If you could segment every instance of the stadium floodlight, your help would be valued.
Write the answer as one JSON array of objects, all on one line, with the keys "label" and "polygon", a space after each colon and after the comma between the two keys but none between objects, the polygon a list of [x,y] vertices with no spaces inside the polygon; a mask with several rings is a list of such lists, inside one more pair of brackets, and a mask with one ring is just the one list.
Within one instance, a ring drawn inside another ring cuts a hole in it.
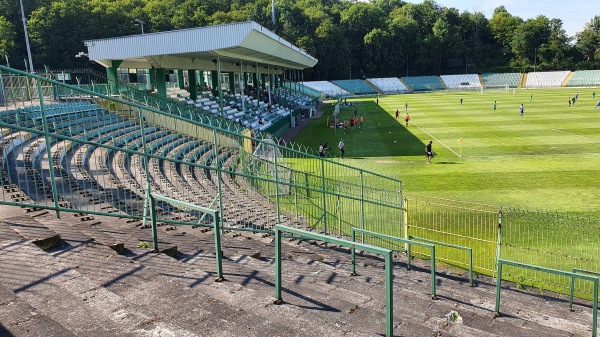
[{"label": "stadium floodlight", "polygon": [[141,26],[141,34],[144,34],[144,27],[145,21],[144,21],[140,19],[135,19],[134,21],[140,24]]}]

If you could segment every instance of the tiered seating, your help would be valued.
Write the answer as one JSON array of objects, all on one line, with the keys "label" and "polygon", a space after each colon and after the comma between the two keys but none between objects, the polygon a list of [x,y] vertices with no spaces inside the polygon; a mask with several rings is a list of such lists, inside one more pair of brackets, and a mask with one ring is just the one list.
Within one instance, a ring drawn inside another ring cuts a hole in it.
[{"label": "tiered seating", "polygon": [[550,72],[529,72],[527,76],[526,88],[539,88],[560,87],[570,73],[570,71],[554,71]]},{"label": "tiered seating", "polygon": [[416,77],[402,77],[402,80],[411,88],[415,91],[424,91],[437,90],[441,90],[445,89],[440,80],[438,76],[418,76]]},{"label": "tiered seating", "polygon": [[187,90],[179,88],[168,88],[166,89],[167,93],[167,97],[168,97],[177,102],[179,102],[183,103],[188,101],[190,96],[190,94]]},{"label": "tiered seating", "polygon": [[371,78],[367,79],[371,84],[375,86],[381,91],[386,94],[404,93],[408,92],[408,88],[397,78],[393,77],[391,78]]},{"label": "tiered seating", "polygon": [[596,86],[600,86],[600,70],[577,70],[567,84],[568,87],[577,87]]},{"label": "tiered seating", "polygon": [[310,81],[308,82],[304,82],[304,85],[320,92],[330,97],[340,97],[349,96],[351,93],[330,82],[326,81]]},{"label": "tiered seating", "polygon": [[304,95],[308,96],[310,98],[318,98],[321,96],[321,92],[318,91],[301,83],[293,82],[287,82],[283,83],[283,88],[289,89],[293,91],[300,92]]},{"label": "tiered seating", "polygon": [[484,82],[484,86],[494,86],[498,87],[507,85],[510,87],[514,88],[518,87],[521,75],[521,73],[496,73],[494,74],[484,74],[482,75]]},{"label": "tiered seating", "polygon": [[366,95],[377,94],[377,92],[363,81],[358,79],[353,80],[335,80],[331,82],[347,91],[356,95]]},{"label": "tiered seating", "polygon": [[459,74],[457,75],[440,75],[441,78],[444,82],[448,89],[456,89],[475,90],[479,90],[481,87],[479,76],[476,74]]}]

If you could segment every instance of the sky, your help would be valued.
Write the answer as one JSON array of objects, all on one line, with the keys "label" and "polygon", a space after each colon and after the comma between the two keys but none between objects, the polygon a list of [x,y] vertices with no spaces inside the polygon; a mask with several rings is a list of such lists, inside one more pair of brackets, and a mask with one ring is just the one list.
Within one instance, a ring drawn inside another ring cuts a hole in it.
[{"label": "sky", "polygon": [[[563,27],[568,35],[573,37],[578,32],[582,31],[586,22],[588,22],[596,15],[600,15],[600,1],[596,0],[573,0],[569,1],[559,0],[435,0],[438,4],[444,7],[452,7],[457,8],[460,12],[467,11],[472,13],[477,11],[481,12],[489,19],[492,15],[495,8],[504,5],[508,12],[513,15],[520,17],[524,20],[537,17],[539,15],[544,15],[550,19],[554,18],[561,19],[563,23]],[[421,3],[423,0],[403,0],[410,3]]]}]

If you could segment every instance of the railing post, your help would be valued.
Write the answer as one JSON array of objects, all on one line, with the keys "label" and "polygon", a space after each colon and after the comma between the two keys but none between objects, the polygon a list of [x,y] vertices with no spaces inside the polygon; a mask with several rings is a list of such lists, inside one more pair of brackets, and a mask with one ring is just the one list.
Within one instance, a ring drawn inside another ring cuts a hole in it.
[{"label": "railing post", "polygon": [[222,268],[222,253],[220,231],[220,224],[219,211],[216,211],[213,217],[214,234],[215,244],[216,257],[217,277],[214,282],[220,282],[224,280]]},{"label": "railing post", "polygon": [[393,336],[393,253],[391,252],[385,256],[386,290],[386,336],[391,337]]},{"label": "railing post", "polygon": [[275,226],[274,232],[275,238],[274,247],[275,245],[275,299],[274,304],[282,304],[283,302],[281,292],[282,294],[281,287],[281,230]]},{"label": "railing post", "polygon": [[36,84],[39,98],[41,114],[42,118],[46,152],[49,162],[49,170],[51,182],[52,193],[54,206],[57,218],[60,219],[60,214],[57,189],[56,184],[54,168],[53,160],[52,156],[50,143],[49,130],[45,109],[45,105],[43,99],[43,94],[41,86],[40,80],[36,80]]},{"label": "railing post", "polygon": [[154,196],[153,198],[151,194],[148,195],[148,200],[150,208],[151,227],[152,233],[153,244],[153,248],[157,253],[159,250],[158,241],[158,237],[156,219],[156,214],[155,201]]},{"label": "railing post", "polygon": [[[408,202],[406,197],[404,197],[403,200],[403,212],[404,232],[405,236],[404,234],[405,239],[409,240],[409,233],[408,228],[409,230],[408,221],[408,212],[407,208],[408,206]],[[409,246],[406,242],[405,245],[405,251],[409,249]]]},{"label": "railing post", "polygon": [[469,251],[469,277],[470,285],[473,286],[473,263],[472,248],[469,248],[468,253]]},{"label": "railing post", "polygon": [[[356,276],[355,265],[355,248],[356,247],[352,246],[351,251],[351,268],[352,266],[351,276]],[[355,228],[351,228],[351,241],[354,242],[356,241],[356,233],[354,229]],[[364,237],[364,232],[363,235]]]},{"label": "railing post", "polygon": [[432,299],[437,299],[436,292],[436,281],[435,279],[436,275],[435,270],[436,272],[436,251],[435,246],[434,244],[431,248],[431,277]]},{"label": "railing post", "polygon": [[498,218],[497,235],[497,240],[496,259],[497,264],[498,262],[501,257],[501,249],[502,235],[501,231],[502,225],[502,217],[503,213],[501,209],[498,214]]},{"label": "railing post", "polygon": [[[361,227],[364,231],[365,230],[365,226],[364,197],[364,183],[363,170],[360,170],[360,179],[361,199]],[[361,243],[364,243],[364,233],[362,233]]]},{"label": "railing post", "polygon": [[[216,169],[217,177],[217,182],[219,202],[219,212],[222,234],[224,234],[224,229],[223,222],[224,224],[223,214],[222,209],[223,211],[222,189],[221,178],[221,168],[217,166]],[[216,129],[213,129],[214,144],[215,150],[215,158],[217,162],[218,166],[218,162],[219,150],[218,151],[219,144]]]},{"label": "railing post", "polygon": [[147,151],[146,147],[145,128],[145,122],[144,118],[143,109],[139,107],[139,114],[141,135],[143,150],[143,157],[145,169],[146,181],[146,191],[144,203],[143,223],[145,226],[147,219],[147,207],[150,202],[151,185],[150,181],[149,168],[149,160]]},{"label": "railing post", "polygon": [[325,168],[325,162],[322,158],[321,160],[321,164],[322,182],[323,205],[323,218],[324,234],[327,235],[327,214],[326,189]]},{"label": "railing post", "polygon": [[502,267],[502,263],[500,259],[498,259],[497,264],[497,278],[496,295],[495,314],[496,318],[500,316],[500,299],[501,285]]},{"label": "railing post", "polygon": [[592,336],[595,337],[597,336],[597,324],[598,308],[599,282],[598,278],[597,278],[593,281],[594,283],[593,298],[593,310],[592,317],[593,321],[592,328]]},{"label": "railing post", "polygon": [[277,219],[277,223],[281,223],[280,216],[280,207],[279,188],[278,169],[277,157],[277,153],[276,149],[275,144],[271,144],[269,145],[273,147],[273,154],[275,170],[275,189],[276,205]]}]

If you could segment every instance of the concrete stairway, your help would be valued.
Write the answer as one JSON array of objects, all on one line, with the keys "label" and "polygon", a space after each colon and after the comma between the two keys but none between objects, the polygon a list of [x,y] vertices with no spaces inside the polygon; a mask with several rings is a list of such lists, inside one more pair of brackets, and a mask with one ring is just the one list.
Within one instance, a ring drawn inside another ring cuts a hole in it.
[{"label": "concrete stairway", "polygon": [[[61,221],[41,213],[34,218],[20,217],[5,218],[0,224],[0,286],[0,322],[14,336],[29,336],[32,330],[24,333],[17,315],[2,315],[11,312],[8,306],[32,309],[22,318],[31,317],[32,329],[57,331],[51,335],[78,336],[106,335],[145,336],[151,335],[204,336],[367,336],[384,333],[385,323],[384,277],[381,258],[368,255],[358,255],[357,276],[350,276],[350,257],[347,249],[285,239],[283,251],[283,305],[273,305],[274,285],[273,247],[270,237],[249,233],[228,233],[223,236],[225,282],[213,283],[215,264],[212,231],[199,228],[159,226],[159,238],[179,247],[175,258],[136,247],[139,241],[148,239],[149,229],[137,228],[120,219],[98,216],[94,225],[82,223],[65,215]],[[492,279],[480,276],[475,287],[469,287],[465,276],[450,269],[437,270],[438,300],[431,300],[428,261],[413,260],[414,270],[406,271],[406,256],[401,252],[396,259],[394,286],[394,322],[396,335],[413,336],[589,336],[591,324],[589,303],[580,302],[571,313],[564,299],[556,296],[524,293],[507,284],[503,292],[502,317],[493,318],[495,286]],[[62,245],[44,252],[15,229],[20,222],[22,226],[32,226],[61,237]],[[98,241],[108,241],[105,236],[112,236],[126,246],[123,256]],[[445,317],[453,309],[463,317],[463,324],[449,322]],[[13,214],[25,211],[13,207]]]}]

